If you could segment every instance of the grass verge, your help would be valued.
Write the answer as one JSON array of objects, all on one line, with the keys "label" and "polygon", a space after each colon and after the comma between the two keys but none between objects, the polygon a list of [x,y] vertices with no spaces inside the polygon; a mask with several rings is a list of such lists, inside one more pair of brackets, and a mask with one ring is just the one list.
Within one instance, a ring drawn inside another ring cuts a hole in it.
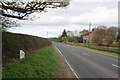
[{"label": "grass verge", "polygon": [[36,51],[32,52],[32,53],[27,55],[25,59],[21,60],[15,60],[17,61],[13,64],[14,63],[3,65],[5,66],[2,73],[2,77],[5,78],[53,78],[58,77],[53,73],[55,72],[55,68],[59,65],[57,62],[57,54],[55,54],[55,51],[53,46],[48,46],[50,47],[44,47],[46,48],[39,49]]},{"label": "grass verge", "polygon": [[91,47],[82,46],[71,44],[63,43],[65,44],[78,47],[91,50],[97,51],[109,54],[117,56],[120,56],[119,52],[115,52],[109,51],[102,49],[95,48]]}]

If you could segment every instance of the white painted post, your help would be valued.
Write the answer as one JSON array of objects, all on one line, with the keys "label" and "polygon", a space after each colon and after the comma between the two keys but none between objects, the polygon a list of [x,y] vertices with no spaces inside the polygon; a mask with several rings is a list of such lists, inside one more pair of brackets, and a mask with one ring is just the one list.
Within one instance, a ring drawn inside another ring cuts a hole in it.
[{"label": "white painted post", "polygon": [[25,57],[25,52],[22,50],[20,50],[20,59],[26,58]]}]

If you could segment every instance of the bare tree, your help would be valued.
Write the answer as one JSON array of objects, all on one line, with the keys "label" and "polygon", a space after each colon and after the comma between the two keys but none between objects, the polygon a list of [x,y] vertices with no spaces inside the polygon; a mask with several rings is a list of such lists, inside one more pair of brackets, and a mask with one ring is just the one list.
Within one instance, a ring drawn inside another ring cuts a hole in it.
[{"label": "bare tree", "polygon": [[102,40],[103,38],[106,34],[107,27],[105,26],[98,26],[96,30],[95,29],[94,37],[92,42],[95,43],[102,43]]},{"label": "bare tree", "polygon": [[115,41],[117,39],[118,29],[118,27],[117,27],[112,26],[108,28],[107,31],[107,35],[111,35]]},{"label": "bare tree", "polygon": [[67,31],[67,36],[72,37],[74,36],[74,33],[71,31]]},{"label": "bare tree", "polygon": [[9,17],[0,16],[0,20],[2,24],[2,31],[5,31],[9,28],[14,27],[18,27],[19,25],[20,24],[16,23],[16,21],[12,19],[7,18]]},{"label": "bare tree", "polygon": [[15,18],[20,19],[26,19],[23,17],[28,17],[28,15],[33,13],[36,12],[40,12],[38,13],[45,11],[46,8],[52,8],[65,7],[69,5],[69,0],[42,0],[44,1],[40,0],[32,0],[28,1],[20,0],[13,0],[9,1],[11,0],[6,1],[8,0],[4,1],[6,0],[1,0],[0,2],[0,6],[3,6],[1,7],[0,8],[1,12],[2,10],[2,16]]},{"label": "bare tree", "polygon": [[112,26],[108,28],[104,26],[100,26],[95,30],[94,35],[92,41],[94,43],[101,43],[106,42],[110,44],[114,41],[112,40],[116,40],[117,39],[118,29],[117,27]]}]

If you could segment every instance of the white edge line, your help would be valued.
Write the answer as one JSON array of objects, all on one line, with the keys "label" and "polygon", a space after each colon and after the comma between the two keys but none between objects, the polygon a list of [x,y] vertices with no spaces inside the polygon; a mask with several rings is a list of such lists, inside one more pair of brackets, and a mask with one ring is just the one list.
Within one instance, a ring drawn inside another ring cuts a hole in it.
[{"label": "white edge line", "polygon": [[59,52],[61,55],[61,57],[62,55],[64,59],[67,64],[77,79],[78,78],[79,78],[77,75],[68,62],[62,54],[59,49],[55,46],[55,47]]}]

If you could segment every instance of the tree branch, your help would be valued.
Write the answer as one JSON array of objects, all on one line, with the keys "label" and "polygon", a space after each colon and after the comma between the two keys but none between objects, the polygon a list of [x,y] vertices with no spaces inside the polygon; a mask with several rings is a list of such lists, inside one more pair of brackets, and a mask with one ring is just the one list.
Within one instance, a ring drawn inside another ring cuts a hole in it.
[{"label": "tree branch", "polygon": [[[68,1],[68,3],[62,2],[56,2],[58,1],[54,2],[37,2],[33,1],[28,3],[24,5],[26,7],[23,7],[23,5],[17,5],[20,3],[18,2],[19,3],[15,2],[4,2],[0,1],[0,2],[2,5],[2,13],[3,11],[2,16],[3,16],[15,18],[20,19],[22,19],[29,14],[39,11],[41,12],[45,10],[45,8],[51,8],[64,7],[70,4],[69,3]],[[46,7],[49,5],[51,5],[51,7]],[[13,12],[13,14],[10,14],[10,12]],[[59,3],[57,5],[54,3]],[[17,17],[15,13],[19,14],[17,15]],[[22,16],[19,15],[22,14]],[[21,4],[23,4],[22,2]]]}]

